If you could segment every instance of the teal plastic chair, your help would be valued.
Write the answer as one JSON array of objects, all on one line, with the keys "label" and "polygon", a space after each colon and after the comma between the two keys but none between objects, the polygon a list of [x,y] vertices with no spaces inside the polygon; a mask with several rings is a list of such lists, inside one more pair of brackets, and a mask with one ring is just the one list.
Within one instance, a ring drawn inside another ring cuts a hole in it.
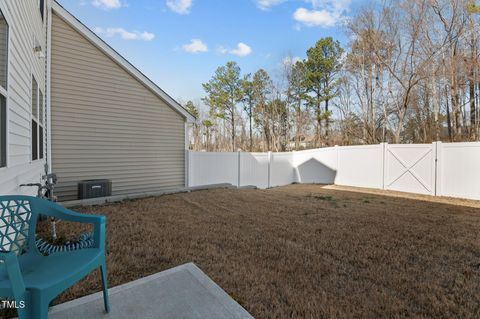
[{"label": "teal plastic chair", "polygon": [[[92,215],[80,214],[49,201],[29,196],[0,196],[0,297],[16,300],[18,314],[20,319],[32,318],[47,319],[49,305],[55,297],[94,270],[100,267],[103,290],[104,304],[106,313],[110,311],[108,296],[105,251],[105,217]],[[38,250],[35,243],[36,226],[39,215],[45,215],[68,221],[94,224],[94,247],[73,251],[55,253],[44,257]],[[21,309],[22,301],[26,307]]]}]

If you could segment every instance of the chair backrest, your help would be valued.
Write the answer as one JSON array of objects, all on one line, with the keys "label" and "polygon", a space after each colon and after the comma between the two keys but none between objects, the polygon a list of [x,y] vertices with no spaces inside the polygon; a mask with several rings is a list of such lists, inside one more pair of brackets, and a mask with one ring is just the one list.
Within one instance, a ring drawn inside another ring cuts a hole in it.
[{"label": "chair backrest", "polygon": [[9,251],[14,252],[19,255],[26,251],[30,245],[30,241],[35,240],[35,229],[37,216],[34,212],[33,205],[34,198],[27,196],[0,196],[0,249],[4,251]]}]

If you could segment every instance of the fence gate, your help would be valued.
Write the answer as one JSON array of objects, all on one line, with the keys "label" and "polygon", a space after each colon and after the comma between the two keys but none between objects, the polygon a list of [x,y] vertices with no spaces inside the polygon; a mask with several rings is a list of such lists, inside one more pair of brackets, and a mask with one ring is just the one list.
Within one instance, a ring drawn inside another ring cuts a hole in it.
[{"label": "fence gate", "polygon": [[436,143],[430,144],[400,145],[393,145],[385,144],[384,157],[384,189],[424,194],[435,195]]}]

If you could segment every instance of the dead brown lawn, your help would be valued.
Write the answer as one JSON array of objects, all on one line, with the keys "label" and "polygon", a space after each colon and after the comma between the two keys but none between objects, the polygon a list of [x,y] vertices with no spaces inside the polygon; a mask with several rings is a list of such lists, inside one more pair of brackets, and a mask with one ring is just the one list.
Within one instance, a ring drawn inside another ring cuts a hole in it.
[{"label": "dead brown lawn", "polygon": [[[292,185],[268,190],[237,189],[220,189],[177,194],[94,207],[78,208],[81,212],[107,215],[107,252],[109,285],[114,286],[188,262],[194,262],[229,294],[257,318],[389,318],[401,317],[469,318],[480,317],[480,202],[456,200],[378,191],[315,185]],[[101,290],[99,276],[95,272],[59,298],[58,303]],[[58,225],[61,234],[78,233],[78,227],[63,222]]]}]

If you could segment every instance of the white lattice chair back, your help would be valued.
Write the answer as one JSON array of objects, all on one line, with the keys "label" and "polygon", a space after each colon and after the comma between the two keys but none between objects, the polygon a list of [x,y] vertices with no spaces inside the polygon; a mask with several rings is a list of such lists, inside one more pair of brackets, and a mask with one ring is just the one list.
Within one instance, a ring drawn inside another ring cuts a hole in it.
[{"label": "white lattice chair back", "polygon": [[25,199],[9,200],[0,200],[0,249],[4,251],[10,251],[14,252],[18,255],[22,254],[26,248],[28,241],[29,232],[32,215],[31,205],[29,201]]}]

